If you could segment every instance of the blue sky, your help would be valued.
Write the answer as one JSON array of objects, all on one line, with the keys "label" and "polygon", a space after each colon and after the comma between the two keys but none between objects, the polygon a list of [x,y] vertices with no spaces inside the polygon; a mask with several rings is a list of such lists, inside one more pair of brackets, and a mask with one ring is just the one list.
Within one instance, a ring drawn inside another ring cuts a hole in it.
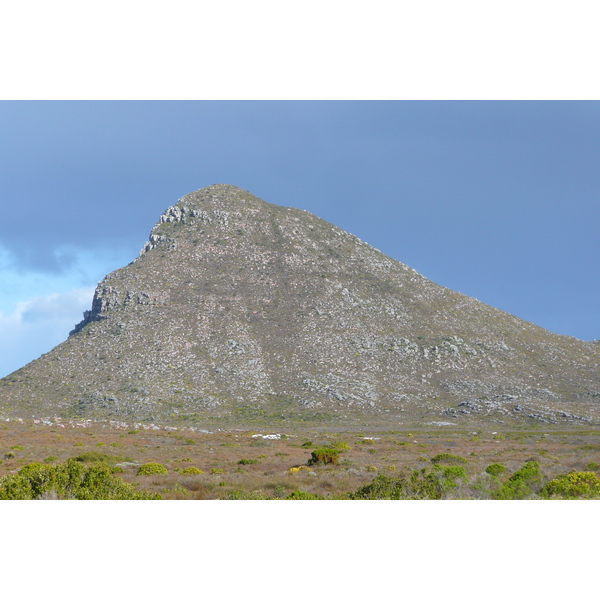
[{"label": "blue sky", "polygon": [[0,376],[6,375],[61,342],[91,303],[94,286],[107,273],[135,258],[162,211],[186,193],[213,183],[235,184],[270,202],[305,209],[349,231],[436,282],[554,331],[586,340],[600,338],[598,259],[600,255],[600,103],[545,101],[113,101],[1,101],[0,106],[0,204],[5,223],[0,232]]}]

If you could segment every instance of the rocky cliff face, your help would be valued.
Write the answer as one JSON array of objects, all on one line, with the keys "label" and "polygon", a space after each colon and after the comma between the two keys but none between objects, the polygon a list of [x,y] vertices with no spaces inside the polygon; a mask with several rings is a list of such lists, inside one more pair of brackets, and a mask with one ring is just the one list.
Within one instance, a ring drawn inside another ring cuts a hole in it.
[{"label": "rocky cliff face", "polygon": [[271,205],[232,185],[213,185],[183,197],[159,218],[137,260],[105,277],[96,290],[92,306],[65,342],[0,382],[0,413],[10,415],[51,415],[164,421],[175,420],[245,423],[262,421],[405,425],[430,422],[495,423],[597,424],[600,420],[600,345],[554,334],[429,281],[409,267],[386,256],[354,236],[302,210]]}]

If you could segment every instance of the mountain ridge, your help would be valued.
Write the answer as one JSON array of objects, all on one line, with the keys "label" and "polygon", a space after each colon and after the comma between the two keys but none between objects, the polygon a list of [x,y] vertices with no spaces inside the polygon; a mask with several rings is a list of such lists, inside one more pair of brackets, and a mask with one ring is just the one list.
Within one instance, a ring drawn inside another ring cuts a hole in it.
[{"label": "mountain ridge", "polygon": [[162,421],[289,422],[413,424],[426,422],[540,424],[597,424],[600,420],[600,346],[554,333],[435,283],[349,233],[303,210],[270,204],[237,187],[218,184],[187,194],[161,215],[137,259],[106,276],[97,286],[91,309],[61,345],[0,381],[0,412],[12,415],[30,413]]}]

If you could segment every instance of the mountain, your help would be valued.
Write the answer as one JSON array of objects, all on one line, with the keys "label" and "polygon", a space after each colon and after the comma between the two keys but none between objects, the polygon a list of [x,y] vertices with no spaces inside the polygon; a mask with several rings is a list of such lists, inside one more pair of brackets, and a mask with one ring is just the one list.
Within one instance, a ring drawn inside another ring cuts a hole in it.
[{"label": "mountain", "polygon": [[600,423],[600,344],[555,334],[437,284],[344,231],[303,210],[269,204],[231,185],[214,185],[186,195],[163,213],[137,259],[108,275],[98,284],[91,308],[63,344],[0,381],[0,414],[10,416],[53,416],[161,422],[180,421],[245,425],[254,423],[406,426],[433,423],[524,425],[528,424],[593,425]]}]

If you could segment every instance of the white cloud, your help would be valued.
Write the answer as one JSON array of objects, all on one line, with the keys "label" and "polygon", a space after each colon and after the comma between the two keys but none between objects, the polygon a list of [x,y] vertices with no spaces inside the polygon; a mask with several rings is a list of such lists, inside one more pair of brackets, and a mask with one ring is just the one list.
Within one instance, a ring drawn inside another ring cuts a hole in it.
[{"label": "white cloud", "polygon": [[83,312],[82,306],[86,306],[86,310],[91,307],[91,302],[95,288],[82,288],[63,294],[53,294],[48,296],[33,298],[24,302],[19,303],[20,317],[22,321],[31,323],[48,320],[72,319],[72,315]]},{"label": "white cloud", "polygon": [[106,248],[86,249],[64,246],[49,250],[56,258],[61,268],[57,270],[48,270],[26,267],[19,263],[18,257],[0,242],[0,378],[30,362],[66,339],[68,334],[83,317],[83,311],[90,309],[96,283],[107,273],[126,264],[132,257],[118,248]]},{"label": "white cloud", "polygon": [[94,291],[93,287],[85,287],[66,292],[34,297],[18,302],[13,312],[7,315],[0,312],[0,377],[6,375],[38,357],[66,339],[68,334],[81,319],[84,311],[90,309]]},{"label": "white cloud", "polygon": [[[27,303],[36,298],[47,298],[50,291],[65,296],[64,301],[68,301],[67,297],[75,290],[86,288],[94,285],[108,273],[126,264],[135,257],[116,249],[85,249],[68,246],[62,246],[50,251],[62,267],[58,270],[47,270],[25,267],[19,264],[18,257],[0,243],[0,310],[5,314],[13,314],[17,309],[17,305],[23,302]],[[31,307],[32,311],[44,310],[42,305]]]}]

